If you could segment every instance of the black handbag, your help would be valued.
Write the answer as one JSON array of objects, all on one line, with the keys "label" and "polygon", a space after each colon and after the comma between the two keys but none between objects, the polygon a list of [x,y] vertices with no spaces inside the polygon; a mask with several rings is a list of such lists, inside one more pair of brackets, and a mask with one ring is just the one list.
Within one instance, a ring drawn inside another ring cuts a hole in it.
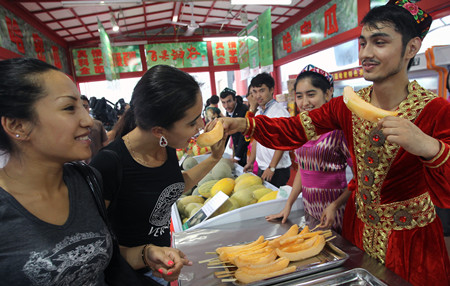
[{"label": "black handbag", "polygon": [[98,210],[100,214],[107,226],[111,235],[113,243],[113,253],[109,264],[104,272],[106,284],[113,286],[135,286],[133,285],[141,286],[162,286],[158,282],[154,281],[150,277],[146,277],[136,272],[121,255],[119,245],[117,238],[112,231],[109,223],[100,185],[95,174],[90,166],[82,162],[73,162],[69,163],[76,168],[82,175],[85,179],[89,186]]}]

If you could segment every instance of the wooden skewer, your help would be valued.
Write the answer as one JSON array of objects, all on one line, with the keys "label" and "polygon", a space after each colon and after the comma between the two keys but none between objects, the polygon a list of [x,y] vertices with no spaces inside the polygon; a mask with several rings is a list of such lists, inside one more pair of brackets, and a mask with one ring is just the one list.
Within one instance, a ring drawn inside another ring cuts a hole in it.
[{"label": "wooden skewer", "polygon": [[218,268],[234,268],[237,266],[231,265],[222,265],[220,266],[208,266],[209,269]]},{"label": "wooden skewer", "polygon": [[217,252],[205,252],[205,254],[217,254]]},{"label": "wooden skewer", "polygon": [[216,275],[217,278],[224,278],[228,277],[232,278],[233,276],[233,274],[229,273],[230,274],[226,274]]},{"label": "wooden skewer", "polygon": [[333,236],[331,237],[327,239],[326,238],[326,242],[328,242],[334,239],[335,238],[337,237],[335,236]]},{"label": "wooden skewer", "polygon": [[217,265],[228,263],[230,262],[228,261],[212,261],[208,263],[208,266]]},{"label": "wooden skewer", "polygon": [[312,229],[309,231],[311,232],[318,228],[320,226],[318,225],[317,225]]},{"label": "wooden skewer", "polygon": [[229,271],[228,269],[223,271],[218,271],[214,273],[216,275],[220,275],[228,273],[229,275],[229,273],[233,273],[236,271]]},{"label": "wooden skewer", "polygon": [[208,259],[207,259],[197,262],[200,264],[216,260],[220,260],[216,257]]},{"label": "wooden skewer", "polygon": [[234,279],[228,278],[230,279],[223,279],[220,281],[225,282],[235,282],[237,279],[232,278]]}]

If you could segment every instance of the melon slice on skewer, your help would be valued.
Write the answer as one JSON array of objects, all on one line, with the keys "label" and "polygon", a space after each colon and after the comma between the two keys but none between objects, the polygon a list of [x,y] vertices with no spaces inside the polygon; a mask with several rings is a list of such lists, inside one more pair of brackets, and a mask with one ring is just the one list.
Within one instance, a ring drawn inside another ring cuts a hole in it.
[{"label": "melon slice on skewer", "polygon": [[389,111],[376,107],[369,103],[365,101],[356,94],[350,86],[345,86],[343,93],[343,98],[344,102],[349,109],[354,113],[360,117],[366,120],[373,122],[378,122],[378,120],[387,116],[396,116],[399,114],[395,111]]}]

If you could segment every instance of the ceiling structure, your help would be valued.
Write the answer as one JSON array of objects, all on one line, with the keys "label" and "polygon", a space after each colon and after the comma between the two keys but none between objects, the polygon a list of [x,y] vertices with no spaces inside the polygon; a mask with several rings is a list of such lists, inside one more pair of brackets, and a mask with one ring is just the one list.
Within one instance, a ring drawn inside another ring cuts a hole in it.
[{"label": "ceiling structure", "polygon": [[[38,1],[30,0],[9,0],[28,16],[41,23],[70,47],[90,46],[100,43],[97,20],[101,22],[110,37],[112,43],[118,45],[200,40],[209,36],[217,37],[234,36],[267,9],[271,6],[272,30],[295,18],[309,6],[313,4],[313,0],[292,0],[292,5],[273,5],[269,6],[259,5],[232,5],[230,0],[198,1],[168,1],[162,2],[143,0],[137,0],[132,3],[127,3],[100,5],[90,4],[83,0],[73,1],[51,0]],[[111,18],[113,17],[120,27],[118,32],[113,31]],[[316,4],[323,1],[314,0]],[[121,0],[108,0],[112,2]],[[66,2],[79,2],[74,4]]]}]

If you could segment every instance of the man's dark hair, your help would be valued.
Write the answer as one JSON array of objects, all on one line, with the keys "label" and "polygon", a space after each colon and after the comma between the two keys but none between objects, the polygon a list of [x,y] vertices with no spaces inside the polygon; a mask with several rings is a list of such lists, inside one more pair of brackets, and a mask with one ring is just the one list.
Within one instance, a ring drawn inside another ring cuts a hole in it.
[{"label": "man's dark hair", "polygon": [[220,101],[218,96],[216,95],[212,95],[210,99],[210,103],[213,104],[218,104],[219,102]]},{"label": "man's dark hair", "polygon": [[269,89],[274,88],[275,82],[273,78],[270,74],[264,72],[264,73],[259,74],[252,79],[250,85],[254,87],[261,87],[264,83]]},{"label": "man's dark hair", "polygon": [[[389,25],[393,27],[395,31],[402,35],[402,43],[403,47],[402,52],[402,56],[404,55],[408,42],[412,39],[416,37],[421,37],[421,32],[414,18],[408,10],[402,7],[396,5],[388,4],[387,5],[379,6],[372,9],[368,12],[362,20],[361,24],[369,27],[370,28],[379,29],[381,25]],[[412,58],[408,64],[408,71],[411,66],[415,58]]]}]

